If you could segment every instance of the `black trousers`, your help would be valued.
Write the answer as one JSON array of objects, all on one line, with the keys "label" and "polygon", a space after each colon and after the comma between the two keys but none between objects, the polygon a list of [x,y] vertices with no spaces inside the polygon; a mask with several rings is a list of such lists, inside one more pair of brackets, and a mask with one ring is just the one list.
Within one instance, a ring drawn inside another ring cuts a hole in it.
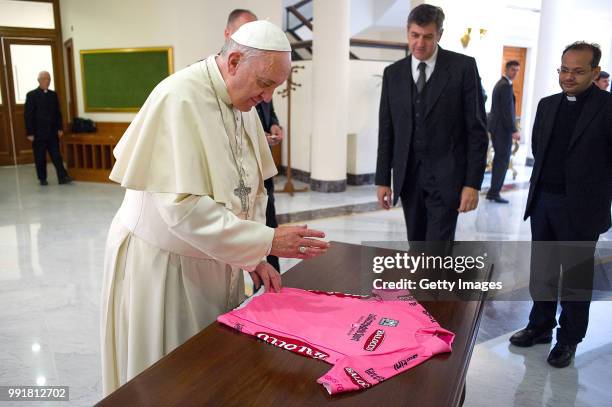
[{"label": "black trousers", "polygon": [[50,136],[46,138],[35,136],[32,145],[37,175],[38,179],[41,181],[46,181],[47,177],[46,158],[47,151],[51,158],[57,174],[58,180],[64,179],[68,175],[66,170],[64,167],[62,158],[60,152],[58,136]]},{"label": "black trousers", "polygon": [[[269,178],[264,181],[264,185],[267,191],[268,199],[266,210],[266,224],[268,227],[277,228],[278,224],[276,218],[275,204],[274,193],[274,185],[273,178]],[[276,270],[280,272],[279,258],[276,256],[269,255],[271,256],[267,256],[267,262],[273,266]]]},{"label": "black trousers", "polygon": [[512,147],[512,133],[503,131],[497,131],[492,134],[492,143],[495,155],[493,159],[491,185],[487,195],[493,197],[498,196],[503,186],[510,160]]},{"label": "black trousers", "polygon": [[419,165],[414,169],[409,170],[400,197],[407,229],[408,242],[422,242],[426,241],[449,242],[454,241],[458,213],[456,208],[450,208],[444,203],[441,195],[436,187],[435,181],[429,172]]},{"label": "black trousers", "polygon": [[562,309],[559,321],[560,327],[557,331],[557,341],[573,345],[582,341],[587,332],[590,303],[593,284],[594,256],[598,235],[586,235],[572,225],[569,215],[570,211],[564,195],[538,191],[531,216],[532,242],[530,274],[530,293],[534,302],[530,313],[528,328],[538,330],[550,330],[557,326],[556,314],[558,301],[560,299]]}]

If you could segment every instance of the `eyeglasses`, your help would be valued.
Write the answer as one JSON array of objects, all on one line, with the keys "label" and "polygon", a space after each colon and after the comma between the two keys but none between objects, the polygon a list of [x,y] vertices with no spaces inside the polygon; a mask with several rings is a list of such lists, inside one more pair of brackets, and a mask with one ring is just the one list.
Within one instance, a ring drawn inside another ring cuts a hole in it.
[{"label": "eyeglasses", "polygon": [[565,75],[582,76],[587,74],[591,71],[577,70],[571,70],[565,67],[561,67],[557,69],[558,74],[561,75]]}]

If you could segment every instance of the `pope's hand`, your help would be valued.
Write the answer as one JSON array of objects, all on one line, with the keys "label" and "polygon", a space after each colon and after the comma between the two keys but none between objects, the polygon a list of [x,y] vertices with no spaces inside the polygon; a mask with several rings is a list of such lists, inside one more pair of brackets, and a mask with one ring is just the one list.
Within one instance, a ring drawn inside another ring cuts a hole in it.
[{"label": "pope's hand", "polygon": [[324,238],[325,234],[320,231],[308,229],[306,225],[301,226],[281,226],[275,229],[274,237],[270,254],[280,257],[307,259],[318,256],[326,252],[329,246],[328,242],[315,239],[318,238]]},{"label": "pope's hand", "polygon": [[256,268],[253,272],[250,272],[250,275],[253,281],[254,285],[254,291],[257,291],[261,286],[263,282],[265,288],[265,292],[271,292],[271,287],[273,292],[280,292],[282,287],[281,280],[281,276],[268,262],[262,261]]}]

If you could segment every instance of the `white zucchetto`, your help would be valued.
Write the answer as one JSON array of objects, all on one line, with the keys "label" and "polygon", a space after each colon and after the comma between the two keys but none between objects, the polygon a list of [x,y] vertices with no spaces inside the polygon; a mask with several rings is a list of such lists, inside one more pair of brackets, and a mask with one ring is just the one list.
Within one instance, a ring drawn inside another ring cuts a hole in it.
[{"label": "white zucchetto", "polygon": [[231,36],[232,40],[241,45],[256,49],[274,51],[291,51],[291,47],[286,35],[281,29],[269,21],[263,20],[257,20],[243,25]]}]

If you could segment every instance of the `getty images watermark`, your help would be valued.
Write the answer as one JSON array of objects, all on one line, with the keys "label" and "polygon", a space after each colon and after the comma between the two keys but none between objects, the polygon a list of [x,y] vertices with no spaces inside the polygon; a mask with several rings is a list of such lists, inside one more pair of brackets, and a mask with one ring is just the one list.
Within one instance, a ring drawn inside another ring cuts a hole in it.
[{"label": "getty images watermark", "polygon": [[[412,274],[419,272],[455,273],[459,275],[472,271],[484,271],[487,267],[487,253],[479,256],[456,255],[427,255],[423,252],[417,255],[412,255],[407,252],[397,252],[392,255],[382,256],[373,256],[372,261],[372,273],[379,274],[391,270],[408,272]],[[403,278],[393,281],[386,281],[382,278],[376,278],[373,282],[373,289],[442,290],[454,291],[459,290],[476,290],[485,291],[502,289],[504,284],[500,281],[482,281],[470,279],[452,278],[445,278],[421,278],[415,279]]]},{"label": "getty images watermark", "polygon": [[612,241],[591,242],[571,241],[556,242],[510,241],[469,241],[439,242],[374,241],[361,243],[359,279],[362,293],[374,290],[409,290],[411,295],[420,300],[436,299],[470,301],[474,300],[543,301],[557,301],[558,287],[562,287],[566,300],[579,301],[612,301]]}]

